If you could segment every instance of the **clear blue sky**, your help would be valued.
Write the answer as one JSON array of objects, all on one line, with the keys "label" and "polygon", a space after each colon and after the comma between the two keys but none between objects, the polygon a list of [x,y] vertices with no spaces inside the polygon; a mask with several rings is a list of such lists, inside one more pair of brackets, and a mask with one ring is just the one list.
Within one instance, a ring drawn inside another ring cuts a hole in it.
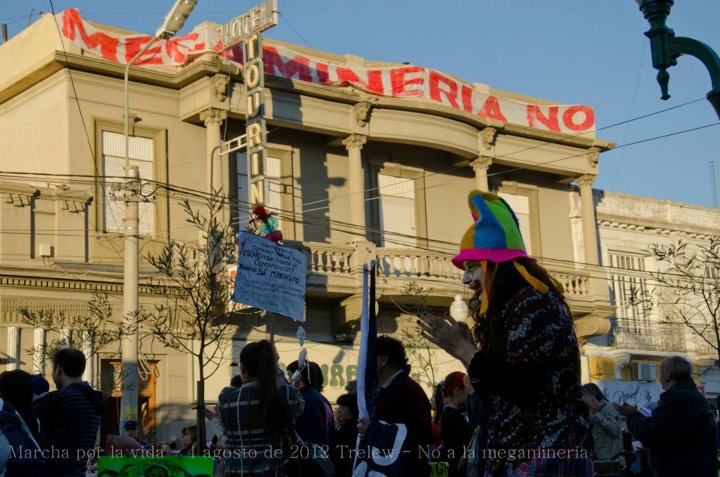
[{"label": "clear blue sky", "polygon": [[[351,53],[368,59],[410,63],[433,68],[500,89],[569,104],[587,104],[595,108],[599,137],[620,145],[719,122],[716,114],[704,97],[710,89],[710,78],[702,63],[691,57],[681,57],[678,66],[670,69],[670,101],[662,101],[650,58],[649,41],[642,34],[649,28],[634,0],[463,0],[279,0],[280,24],[266,33],[270,37],[339,54]],[[706,129],[618,149],[602,155],[596,188],[711,206],[713,201],[710,161],[716,161],[716,176],[720,184],[720,125]],[[89,19],[147,33],[154,32],[174,0],[127,0],[119,3],[106,0],[54,0],[55,11],[75,6]],[[667,24],[680,36],[688,36],[710,44],[720,55],[720,0],[684,0],[676,2]],[[188,23],[190,27],[206,19],[223,23],[254,6],[259,0],[200,0]],[[8,23],[11,37],[27,25],[31,10],[50,11],[49,0],[0,0],[0,22]],[[648,118],[615,127],[609,125],[701,98],[698,102]]]}]

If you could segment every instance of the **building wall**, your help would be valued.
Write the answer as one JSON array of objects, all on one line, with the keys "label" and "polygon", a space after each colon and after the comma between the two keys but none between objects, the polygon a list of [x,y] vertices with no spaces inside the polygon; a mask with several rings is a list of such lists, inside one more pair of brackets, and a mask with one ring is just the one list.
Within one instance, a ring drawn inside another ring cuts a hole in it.
[{"label": "building wall", "polygon": [[[448,264],[461,236],[472,223],[466,201],[468,191],[476,188],[479,177],[470,162],[482,156],[492,158],[490,189],[532,196],[533,254],[564,264],[568,277],[580,271],[573,262],[574,245],[569,216],[569,187],[558,185],[584,174],[596,175],[598,170],[583,157],[584,151],[600,143],[589,137],[575,138],[492,123],[484,118],[412,98],[375,98],[366,125],[359,121],[356,106],[368,99],[350,88],[337,88],[269,79],[265,89],[270,153],[282,155],[283,209],[278,211],[289,242],[310,252],[310,266],[306,330],[312,360],[316,351],[329,374],[328,397],[339,395],[356,358],[356,346],[337,344],[335,332],[342,326],[356,324],[361,293],[360,264],[384,252],[348,228],[352,209],[360,204],[366,215],[365,239],[378,241],[377,173],[411,179],[415,187],[415,215],[416,245],[386,260],[397,267],[385,273],[379,286],[381,306],[393,309],[388,332],[399,336],[409,301],[402,288],[412,282],[430,289],[428,301],[440,311],[446,309],[459,287],[458,270]],[[7,349],[7,327],[20,325],[18,308],[27,303],[38,309],[54,309],[77,314],[85,313],[92,289],[110,294],[116,323],[122,318],[123,242],[117,233],[103,233],[101,210],[108,193],[92,179],[102,173],[102,131],[124,132],[122,67],[71,47],[72,60],[56,61],[59,49],[54,22],[46,16],[14,40],[0,47],[0,61],[22,53],[21,37],[33,51],[8,67],[9,75],[0,84],[0,149],[19,171],[60,174],[49,179],[15,179],[0,183],[0,197],[6,202],[0,210],[0,317],[0,349]],[[245,107],[240,76],[209,54],[184,67],[134,68],[131,77],[129,107],[136,135],[155,140],[155,180],[174,187],[150,189],[155,197],[155,233],[140,240],[142,256],[155,252],[169,239],[197,243],[198,232],[189,225],[178,201],[187,196],[195,206],[202,207],[202,194],[208,190],[210,164],[221,160],[227,176],[232,176],[235,157],[210,153],[214,145],[244,133]],[[157,367],[155,406],[161,442],[193,420],[194,381],[198,373],[189,354],[165,348],[149,339],[142,342],[142,354]],[[297,355],[296,323],[281,318],[272,324],[243,317],[233,336],[239,343],[275,335],[284,363]],[[229,365],[237,361],[237,345],[208,383],[206,398],[213,400],[235,370]],[[351,170],[348,151],[342,142],[350,133],[368,136],[361,150],[362,170]],[[437,379],[460,368],[457,362],[437,349]],[[99,351],[107,371],[119,357],[118,342]],[[166,298],[143,288],[140,305],[149,310]],[[224,99],[215,86],[222,73],[229,73],[231,97]],[[350,195],[348,178],[364,173],[362,195]],[[30,201],[35,192],[35,243],[30,242]],[[591,305],[577,313],[588,315],[593,304],[586,290],[571,298]],[[53,245],[53,255],[41,258],[35,251],[40,244]],[[22,330],[22,350],[29,345],[34,332],[27,327]],[[219,126],[203,119],[208,111],[225,118]],[[152,275],[146,260],[141,261],[141,279],[146,282]],[[29,370],[32,356],[22,351],[20,367]],[[90,198],[85,245],[85,205]]]},{"label": "building wall", "polygon": [[[598,338],[584,348],[590,359],[591,380],[608,380],[639,384],[634,370],[638,363],[654,363],[659,374],[661,360],[666,356],[682,355],[695,366],[695,381],[701,385],[709,398],[720,394],[719,372],[714,364],[718,354],[708,347],[697,347],[698,336],[686,325],[673,320],[674,311],[672,306],[661,299],[662,286],[654,285],[650,273],[664,270],[649,250],[652,244],[670,245],[683,241],[689,243],[689,248],[707,246],[709,238],[720,236],[720,213],[717,209],[624,194],[597,191],[597,212],[602,262],[609,279],[611,297],[614,303],[622,303],[622,298],[618,295],[621,280],[633,280],[634,287],[641,278],[646,285],[647,296],[652,298],[655,306],[639,318],[626,316],[626,310],[618,308],[613,319],[615,324],[612,332],[606,339]],[[645,271],[626,271],[614,266],[611,260],[612,253],[638,257]]]},{"label": "building wall", "polygon": [[55,171],[70,172],[68,128],[69,103],[67,99],[67,72],[58,72],[39,85],[33,87],[10,100],[0,104],[0,146],[6,159],[3,161],[7,169],[25,172],[47,172],[50,164]]}]

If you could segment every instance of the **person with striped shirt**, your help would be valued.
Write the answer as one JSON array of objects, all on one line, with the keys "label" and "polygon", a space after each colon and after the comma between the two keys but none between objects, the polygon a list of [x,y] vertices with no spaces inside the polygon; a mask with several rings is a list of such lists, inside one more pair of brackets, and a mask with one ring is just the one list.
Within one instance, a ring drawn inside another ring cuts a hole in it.
[{"label": "person with striped shirt", "polygon": [[86,465],[88,452],[95,447],[104,402],[102,393],[92,389],[90,385],[82,380],[86,362],[85,355],[77,349],[63,348],[54,353],[52,377],[58,390],[42,395],[32,403],[32,409],[40,421],[40,427],[43,440],[43,448],[51,475],[55,477],[84,477],[86,473]]}]

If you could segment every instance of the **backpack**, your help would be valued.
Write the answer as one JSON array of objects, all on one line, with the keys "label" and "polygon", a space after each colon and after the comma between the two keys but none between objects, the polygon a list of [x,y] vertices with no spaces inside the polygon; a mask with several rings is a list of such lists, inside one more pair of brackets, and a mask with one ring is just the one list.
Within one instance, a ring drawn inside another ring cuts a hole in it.
[{"label": "backpack", "polygon": [[0,446],[7,447],[7,451],[1,454],[7,454],[7,460],[4,464],[5,470],[4,477],[48,477],[48,469],[42,450],[32,436],[27,426],[13,407],[9,404],[0,399]]}]

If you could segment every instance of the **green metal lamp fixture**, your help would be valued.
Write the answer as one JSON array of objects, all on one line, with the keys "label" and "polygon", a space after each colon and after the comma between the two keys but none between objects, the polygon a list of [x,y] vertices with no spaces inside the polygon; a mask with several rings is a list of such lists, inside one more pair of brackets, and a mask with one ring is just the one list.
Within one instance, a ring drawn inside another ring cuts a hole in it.
[{"label": "green metal lamp fixture", "polygon": [[670,98],[668,92],[669,74],[666,69],[677,64],[677,58],[682,55],[689,55],[698,58],[706,67],[711,77],[712,89],[706,96],[720,119],[720,59],[715,51],[706,44],[694,39],[685,37],[676,37],[674,31],[665,24],[674,2],[673,0],[635,0],[643,14],[650,24],[650,29],[644,34],[650,39],[653,67],[659,70],[657,78],[662,94],[661,99],[666,100]]}]

